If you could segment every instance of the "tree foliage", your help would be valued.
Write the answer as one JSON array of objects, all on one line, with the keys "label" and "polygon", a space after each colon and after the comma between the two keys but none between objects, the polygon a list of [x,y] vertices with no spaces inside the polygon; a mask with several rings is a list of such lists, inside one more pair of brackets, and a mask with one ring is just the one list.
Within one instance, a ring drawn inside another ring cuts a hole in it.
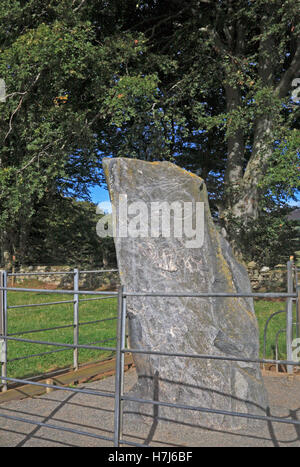
[{"label": "tree foliage", "polygon": [[43,264],[44,265],[66,265],[74,267],[80,266],[83,269],[90,269],[96,267],[116,266],[115,250],[111,239],[107,238],[98,238],[95,227],[99,219],[99,214],[96,213],[96,205],[87,201],[76,201],[71,198],[61,198],[60,194],[55,194],[56,202],[53,204],[53,198],[43,199],[41,205],[37,207],[36,211],[31,220],[28,242],[29,247],[26,250],[22,258],[22,264],[33,265]]},{"label": "tree foliage", "polygon": [[103,156],[121,156],[141,158],[148,160],[170,160],[202,176],[209,189],[213,211],[225,228],[230,239],[236,246],[242,247],[250,234],[259,241],[258,226],[270,222],[275,233],[278,219],[284,220],[286,202],[299,190],[299,105],[292,94],[294,81],[300,69],[300,41],[299,4],[293,0],[169,0],[100,0],[22,1],[0,0],[0,77],[6,81],[7,98],[5,103],[0,103],[0,222],[2,253],[15,254],[25,258],[32,223],[43,207],[53,202],[52,214],[66,196],[89,199],[88,187],[102,182],[101,161]]}]

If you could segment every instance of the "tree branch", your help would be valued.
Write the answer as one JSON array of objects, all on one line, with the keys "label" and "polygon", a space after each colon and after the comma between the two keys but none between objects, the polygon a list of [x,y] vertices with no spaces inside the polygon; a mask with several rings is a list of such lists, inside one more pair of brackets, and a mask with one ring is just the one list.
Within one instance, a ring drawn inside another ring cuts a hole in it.
[{"label": "tree branch", "polygon": [[30,86],[28,90],[22,93],[13,93],[10,95],[17,94],[22,94],[22,96],[18,104],[18,105],[11,115],[9,122],[9,129],[5,136],[4,141],[5,142],[12,130],[12,121],[14,117],[14,115],[18,112],[22,105],[24,97],[27,95],[30,90],[36,83],[39,79],[41,74],[41,72],[39,72],[33,82]]},{"label": "tree branch", "polygon": [[22,172],[34,162],[39,155],[40,154],[35,154],[37,155],[34,155],[32,159],[16,172],[18,174]]},{"label": "tree branch", "polygon": [[14,116],[18,111],[21,108],[22,104],[24,98],[27,93],[27,91],[21,98],[18,105],[11,115],[9,122],[9,127],[8,131],[5,136],[4,141],[5,142],[12,130],[12,121]]},{"label": "tree branch", "polygon": [[80,4],[75,8],[74,7],[73,12],[75,12],[81,8],[81,7],[85,2],[85,0],[82,0]]},{"label": "tree branch", "polygon": [[[39,159],[42,154],[46,154],[46,156],[51,157],[53,157],[49,154],[48,154],[46,150],[50,147],[57,143],[60,139],[60,137],[53,142],[51,142],[49,143],[36,154],[22,167],[16,172],[18,174],[22,172],[31,165],[32,165],[34,161],[38,158]],[[65,144],[65,142],[60,149],[62,150],[64,148]]]},{"label": "tree branch", "polygon": [[7,93],[6,98],[14,97],[16,95],[24,95],[28,92],[26,91],[24,92],[14,92],[10,94],[8,94]]},{"label": "tree branch", "polygon": [[285,72],[276,89],[276,92],[280,98],[281,98],[285,97],[288,93],[290,89],[293,78],[297,77],[296,74],[298,73],[300,78],[300,36],[298,36],[297,41],[297,48],[291,63],[289,67]]}]

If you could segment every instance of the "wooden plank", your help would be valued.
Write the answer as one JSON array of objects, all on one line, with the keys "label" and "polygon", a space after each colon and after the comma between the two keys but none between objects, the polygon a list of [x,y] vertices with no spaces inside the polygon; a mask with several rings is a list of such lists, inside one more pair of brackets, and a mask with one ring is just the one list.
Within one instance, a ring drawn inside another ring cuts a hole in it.
[{"label": "wooden plank", "polygon": [[[91,364],[80,368],[76,371],[68,371],[64,374],[48,376],[44,379],[38,381],[47,385],[50,378],[52,380],[54,385],[65,386],[72,384],[85,383],[100,380],[114,374],[115,372],[115,358],[103,361],[96,364]],[[0,393],[0,404],[6,402],[14,400],[20,400],[29,397],[34,397],[46,393],[47,388],[28,384],[9,389],[6,392]],[[124,365],[125,371],[133,367],[133,360],[131,354],[126,354]]]}]

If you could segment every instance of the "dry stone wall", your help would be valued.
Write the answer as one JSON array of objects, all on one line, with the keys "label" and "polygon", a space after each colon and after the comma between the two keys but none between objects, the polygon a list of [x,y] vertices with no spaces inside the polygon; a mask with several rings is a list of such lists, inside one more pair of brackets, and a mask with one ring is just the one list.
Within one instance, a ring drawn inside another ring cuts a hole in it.
[{"label": "dry stone wall", "polygon": [[[15,272],[22,273],[42,273],[42,275],[30,276],[18,276],[14,279],[16,284],[24,284],[29,280],[36,279],[41,283],[53,286],[57,288],[73,288],[73,279],[74,275],[72,274],[73,270],[68,266],[25,266],[20,268]],[[115,290],[119,284],[119,276],[117,272],[105,272],[101,273],[81,273],[79,277],[79,288],[86,289],[92,289]],[[52,274],[56,272],[72,272],[69,274]]]},{"label": "dry stone wall", "polygon": [[272,291],[273,292],[282,292],[286,291],[287,285],[287,269],[285,264],[277,264],[274,268],[270,268],[266,266],[261,267],[253,261],[247,264],[247,268],[252,288],[253,291],[264,292]]},{"label": "dry stone wall", "polygon": [[[285,264],[279,264],[272,268],[265,266],[262,267],[253,261],[246,264],[251,286],[253,291],[264,292],[273,291],[275,292],[286,291],[286,281],[287,273]],[[84,274],[80,275],[80,288],[90,288],[92,289],[102,287],[113,290],[119,285],[119,280],[118,273],[104,273],[100,274]],[[73,281],[73,275],[56,275],[50,274],[46,275],[38,276],[38,280],[46,284],[52,284],[57,287],[72,287]],[[19,268],[17,272],[44,272],[69,271],[71,270],[69,266],[25,266]],[[25,276],[16,278],[16,283],[22,283],[29,278]]]}]

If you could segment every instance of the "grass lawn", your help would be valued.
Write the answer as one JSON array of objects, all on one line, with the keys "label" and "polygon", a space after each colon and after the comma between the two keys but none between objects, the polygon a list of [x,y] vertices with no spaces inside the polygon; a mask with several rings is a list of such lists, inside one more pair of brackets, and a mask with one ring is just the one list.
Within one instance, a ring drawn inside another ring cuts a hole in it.
[{"label": "grass lawn", "polygon": [[[116,338],[116,331],[117,319],[112,319],[90,324],[82,324],[91,321],[117,317],[117,297],[79,303],[79,344],[90,345],[97,345],[103,347],[115,347],[116,341],[111,339]],[[73,324],[73,303],[39,307],[29,307],[12,309],[8,309],[8,334],[22,333],[25,331],[29,331]],[[22,378],[41,374],[45,372],[59,368],[72,367],[73,363],[73,349],[64,350],[50,354],[12,361],[7,363],[7,373],[8,377]],[[8,306],[72,300],[74,296],[70,295],[29,292],[8,292]],[[24,356],[63,349],[62,347],[39,344],[12,341],[8,340],[7,349],[7,360],[17,359]],[[13,337],[51,342],[73,344],[73,326],[60,329],[19,334]],[[79,349],[79,364],[101,360],[112,356],[114,352],[85,349]],[[92,298],[80,294],[79,299]],[[110,339],[106,342],[98,342]]]},{"label": "grass lawn", "polygon": [[[73,348],[41,356],[37,356],[26,359],[19,359],[24,356],[63,349],[61,347],[20,342],[8,341],[8,360],[15,360],[7,363],[7,373],[9,377],[23,378],[42,374],[47,371],[73,366]],[[116,327],[118,320],[114,319],[88,324],[82,324],[91,321],[117,317],[117,297],[79,303],[79,344],[115,347]],[[73,324],[73,303],[51,306],[8,309],[8,335],[36,329],[42,329]],[[72,295],[50,294],[44,293],[8,292],[8,306],[67,300],[72,300]],[[285,302],[275,302],[260,300],[255,300],[255,310],[259,325],[260,335],[260,359],[263,355],[263,332],[266,321],[270,315],[276,311],[285,310]],[[23,334],[19,334],[15,337],[45,341],[73,344],[73,326],[67,328]],[[274,317],[269,324],[267,335],[266,358],[275,358],[275,334],[286,326],[286,314],[282,313]],[[79,364],[102,360],[111,357],[114,353],[110,351],[79,349]],[[281,333],[278,340],[279,344],[279,358],[285,359],[285,334]],[[92,297],[80,295],[80,299]],[[38,283],[33,286],[38,288]],[[24,287],[30,287],[27,283]],[[107,342],[98,342],[107,340]]]},{"label": "grass lawn", "polygon": [[[260,358],[263,358],[263,340],[264,328],[267,320],[273,313],[281,310],[285,310],[286,306],[286,301],[279,301],[255,300],[254,304],[255,308],[255,311],[258,321],[260,337]],[[275,350],[276,334],[282,329],[286,329],[286,313],[280,313],[272,318],[268,324],[266,344],[266,358],[275,359]],[[285,332],[283,332],[278,334],[278,358],[285,360],[286,358],[286,345]],[[294,304],[293,311],[293,324],[296,320],[296,307]],[[296,327],[294,324],[293,329],[293,336],[296,337]]]}]

